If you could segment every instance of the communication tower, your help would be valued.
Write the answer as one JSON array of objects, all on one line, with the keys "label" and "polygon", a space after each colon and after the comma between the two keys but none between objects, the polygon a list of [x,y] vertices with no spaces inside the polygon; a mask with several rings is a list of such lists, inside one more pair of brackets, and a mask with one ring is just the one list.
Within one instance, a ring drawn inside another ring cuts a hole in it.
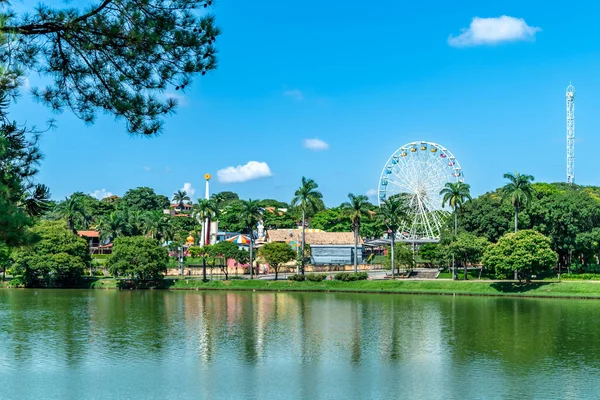
[{"label": "communication tower", "polygon": [[575,160],[574,149],[575,127],[574,109],[575,105],[574,101],[575,95],[575,89],[570,83],[566,90],[566,124],[567,142],[566,140],[567,148],[567,183],[572,184],[574,183],[574,164]]}]

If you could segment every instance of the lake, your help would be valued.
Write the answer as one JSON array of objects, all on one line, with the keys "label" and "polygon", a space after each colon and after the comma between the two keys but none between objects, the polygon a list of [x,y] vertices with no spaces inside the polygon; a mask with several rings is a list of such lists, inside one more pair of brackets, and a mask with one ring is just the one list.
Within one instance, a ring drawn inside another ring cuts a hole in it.
[{"label": "lake", "polygon": [[600,399],[597,381],[600,370],[600,302],[588,300],[531,299],[405,295],[237,292],[72,290],[0,290],[0,398],[6,399],[423,399]]}]

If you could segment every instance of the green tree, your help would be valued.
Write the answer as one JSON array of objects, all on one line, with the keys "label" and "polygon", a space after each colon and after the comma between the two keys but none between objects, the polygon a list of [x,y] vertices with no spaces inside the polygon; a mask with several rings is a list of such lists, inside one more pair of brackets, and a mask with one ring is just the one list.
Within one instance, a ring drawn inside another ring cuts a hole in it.
[{"label": "green tree", "polygon": [[223,191],[221,192],[215,193],[211,195],[211,199],[213,199],[219,207],[223,207],[232,202],[235,201],[239,200],[239,196],[235,193],[230,191]]},{"label": "green tree", "polygon": [[165,90],[173,88],[177,90],[186,88],[194,75],[212,70],[216,67],[216,49],[212,46],[220,31],[214,24],[214,17],[207,14],[200,16],[198,12],[211,4],[212,0],[187,1],[183,0],[160,1],[156,0],[105,0],[87,9],[78,9],[70,5],[66,8],[55,8],[42,4],[29,13],[7,4],[2,13],[1,36],[3,69],[0,90],[13,96],[29,71],[41,74],[48,83],[43,89],[34,88],[32,92],[36,100],[56,111],[69,109],[78,117],[89,123],[93,122],[98,111],[126,120],[128,132],[150,135],[160,131],[163,123],[162,118],[173,111],[177,103],[172,97],[162,96]]},{"label": "green tree", "polygon": [[108,216],[103,218],[99,221],[98,228],[101,240],[114,240],[123,233],[126,228],[126,221],[123,216],[121,212],[111,212]]},{"label": "green tree", "polygon": [[550,239],[540,233],[533,230],[522,230],[515,233],[509,233],[503,236],[496,244],[492,244],[487,247],[484,253],[482,261],[484,267],[493,270],[496,274],[508,276],[512,273],[515,273],[520,282],[524,276],[529,283],[532,274],[538,274],[542,272],[550,270],[557,262],[557,256],[550,246]]},{"label": "green tree", "polygon": [[259,256],[264,259],[269,266],[275,270],[275,280],[278,280],[278,275],[281,265],[293,261],[296,257],[296,253],[289,244],[282,242],[272,242],[266,244],[259,249]]},{"label": "green tree", "polygon": [[85,221],[87,220],[83,204],[80,197],[74,196],[70,196],[72,197],[65,198],[65,200],[57,205],[57,210],[60,215],[67,220],[68,228],[74,232],[77,224],[83,228],[87,228]]},{"label": "green tree", "polygon": [[169,208],[170,202],[166,196],[156,194],[152,188],[146,187],[139,187],[137,188],[128,190],[122,198],[120,204],[123,207],[128,211],[148,211],[163,210]]},{"label": "green tree", "polygon": [[[35,134],[29,139],[26,131],[17,127],[16,124],[0,120],[0,241],[12,246],[30,243],[35,239],[27,228],[32,226],[35,218],[40,216],[49,209],[48,200],[50,196],[48,188],[43,185],[35,183],[35,178],[42,155],[38,148],[38,138]],[[6,95],[0,94],[0,112],[6,108]]]},{"label": "green tree", "polygon": [[6,271],[9,267],[11,264],[11,248],[9,247],[5,244],[1,242],[0,243],[0,268],[2,271],[2,281],[6,280],[5,279]]},{"label": "green tree", "polygon": [[584,268],[591,264],[600,264],[600,228],[594,228],[589,232],[581,232],[576,235],[575,242],[575,250],[576,254],[581,260]]},{"label": "green tree", "polygon": [[[407,270],[412,270],[415,265],[415,261],[413,251],[408,243],[395,243],[393,252],[389,246],[388,248],[388,256],[384,263],[384,266],[392,268],[392,264],[396,268],[403,267]],[[393,256],[393,262],[391,261]]]},{"label": "green tree", "polygon": [[400,194],[388,198],[381,203],[377,217],[387,228],[387,232],[391,245],[391,252],[390,256],[392,275],[393,280],[395,277],[395,271],[396,267],[395,262],[396,258],[395,253],[396,248],[395,243],[396,236],[400,228],[406,224],[409,218],[409,199],[407,195]]},{"label": "green tree", "polygon": [[347,232],[351,230],[351,226],[352,224],[349,216],[343,214],[341,207],[337,207],[319,211],[313,215],[310,220],[310,228],[319,229],[329,232]]},{"label": "green tree", "polygon": [[109,271],[116,276],[130,276],[135,279],[144,280],[153,280],[162,279],[163,275],[166,271],[168,262],[168,250],[160,245],[157,240],[139,236],[133,237],[119,237],[114,241],[113,252],[108,261]]},{"label": "green tree", "polygon": [[480,262],[484,252],[489,244],[486,238],[477,236],[470,233],[462,232],[456,236],[456,237],[448,246],[450,253],[463,265],[464,271],[464,279],[467,280],[467,264],[476,264]]},{"label": "green tree", "polygon": [[189,195],[188,195],[186,191],[179,190],[173,194],[173,196],[172,201],[178,204],[179,207],[182,211],[185,203],[190,201],[191,200]]},{"label": "green tree", "polygon": [[246,201],[241,200],[242,208],[239,217],[245,227],[245,231],[248,233],[250,240],[250,253],[249,257],[250,263],[250,275],[252,279],[254,273],[253,269],[254,253],[253,254],[254,246],[254,229],[262,218],[264,209],[259,205],[259,201],[250,199]]},{"label": "green tree", "polygon": [[520,174],[516,171],[514,174],[510,173],[503,174],[504,178],[508,179],[510,182],[503,187],[504,198],[509,198],[514,208],[514,231],[517,232],[518,228],[518,218],[519,210],[527,206],[531,200],[534,192],[533,189],[532,184],[534,177],[530,175]]},{"label": "green tree", "polygon": [[[322,194],[317,190],[318,186],[313,180],[302,177],[301,186],[296,191],[291,205],[300,207],[302,214],[302,246],[301,253],[305,254],[305,241],[306,221],[307,213],[314,211],[319,207],[319,202],[322,202]],[[305,258],[302,257],[301,272],[304,276],[305,268]]]},{"label": "green tree", "polygon": [[358,272],[358,241],[360,233],[361,219],[370,217],[369,211],[369,202],[367,196],[361,195],[355,195],[351,193],[348,194],[349,202],[342,203],[341,208],[343,214],[350,218],[354,235],[354,273]]},{"label": "green tree", "polygon": [[219,214],[219,210],[216,202],[212,199],[198,199],[196,204],[193,207],[193,217],[197,220],[205,223],[206,229],[204,233],[205,237],[203,237],[200,243],[205,244],[211,243],[208,236],[208,231],[212,219],[217,218]]},{"label": "green tree", "polygon": [[242,200],[234,200],[229,203],[225,206],[220,209],[219,218],[219,228],[224,231],[229,232],[241,232],[245,231],[246,227],[244,221],[239,217],[243,210],[244,206]]},{"label": "green tree", "polygon": [[443,208],[447,204],[453,209],[454,219],[454,234],[457,235],[458,225],[458,212],[459,210],[467,200],[471,200],[470,189],[470,185],[464,183],[464,182],[459,181],[457,182],[447,182],[444,187],[440,192],[440,195],[443,196],[442,205]]},{"label": "green tree", "polygon": [[225,276],[226,281],[228,278],[228,260],[231,259],[235,260],[239,258],[238,253],[241,251],[235,243],[225,241],[221,241],[212,246],[214,250],[216,256],[221,257],[223,260],[222,264],[220,264],[220,267]]},{"label": "green tree", "polygon": [[79,237],[66,227],[62,221],[42,221],[31,229],[35,235],[39,236],[40,240],[32,246],[20,248],[14,251],[15,269],[16,273],[23,276],[26,286],[43,286],[47,287],[60,286],[67,286],[77,283],[85,268],[89,268],[91,261],[88,244],[85,240]]}]

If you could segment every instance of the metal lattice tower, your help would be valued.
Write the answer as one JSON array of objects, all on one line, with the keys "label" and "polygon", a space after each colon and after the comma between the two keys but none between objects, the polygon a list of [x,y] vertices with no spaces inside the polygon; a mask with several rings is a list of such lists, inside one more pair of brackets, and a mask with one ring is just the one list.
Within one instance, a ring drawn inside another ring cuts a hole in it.
[{"label": "metal lattice tower", "polygon": [[574,165],[575,159],[574,148],[575,128],[574,107],[575,89],[570,83],[566,90],[566,116],[567,124],[566,122],[567,145],[567,183],[572,184],[574,183]]}]

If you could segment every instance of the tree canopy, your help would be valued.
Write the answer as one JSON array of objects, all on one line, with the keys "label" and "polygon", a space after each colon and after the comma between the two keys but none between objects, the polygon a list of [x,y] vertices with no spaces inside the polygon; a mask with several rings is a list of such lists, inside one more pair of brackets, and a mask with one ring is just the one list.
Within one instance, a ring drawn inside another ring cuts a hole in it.
[{"label": "tree canopy", "polygon": [[509,276],[517,270],[519,279],[525,277],[528,281],[533,274],[537,274],[549,270],[556,265],[557,260],[557,256],[550,246],[550,239],[546,237],[542,234],[533,230],[522,230],[515,233],[509,233],[505,235],[495,244],[488,246],[484,253],[482,262],[485,267],[494,271],[498,275]]},{"label": "tree canopy", "polygon": [[163,96],[166,89],[184,90],[191,82],[192,77],[214,69],[217,63],[214,43],[220,32],[212,15],[206,13],[205,9],[212,4],[212,0],[104,0],[84,10],[71,6],[64,8],[54,8],[44,4],[38,5],[33,12],[23,13],[9,3],[4,4],[0,26],[2,50],[0,54],[0,63],[5,66],[0,75],[0,89],[14,95],[19,85],[29,71],[38,73],[49,80],[49,85],[31,90],[36,100],[56,111],[67,109],[86,122],[93,122],[98,110],[125,120],[128,132],[138,134],[154,134],[160,131],[163,124],[162,118],[174,110],[177,102],[170,96]]},{"label": "tree canopy", "polygon": [[297,257],[296,251],[293,250],[289,244],[282,242],[273,242],[266,244],[259,249],[259,256],[264,259],[275,272],[275,280],[278,280],[278,275],[281,265],[292,261]]},{"label": "tree canopy", "polygon": [[111,274],[118,276],[128,276],[142,280],[147,280],[162,279],[163,275],[166,271],[168,262],[168,253],[167,249],[159,245],[157,240],[145,237],[137,236],[133,237],[117,237],[114,242],[113,252],[109,259],[108,264]]},{"label": "tree canopy", "polygon": [[17,275],[22,275],[26,286],[67,286],[77,282],[86,268],[90,266],[91,260],[88,243],[68,229],[62,221],[42,221],[31,230],[41,239],[31,247],[24,247],[16,249],[13,255],[15,261],[14,268]]}]

